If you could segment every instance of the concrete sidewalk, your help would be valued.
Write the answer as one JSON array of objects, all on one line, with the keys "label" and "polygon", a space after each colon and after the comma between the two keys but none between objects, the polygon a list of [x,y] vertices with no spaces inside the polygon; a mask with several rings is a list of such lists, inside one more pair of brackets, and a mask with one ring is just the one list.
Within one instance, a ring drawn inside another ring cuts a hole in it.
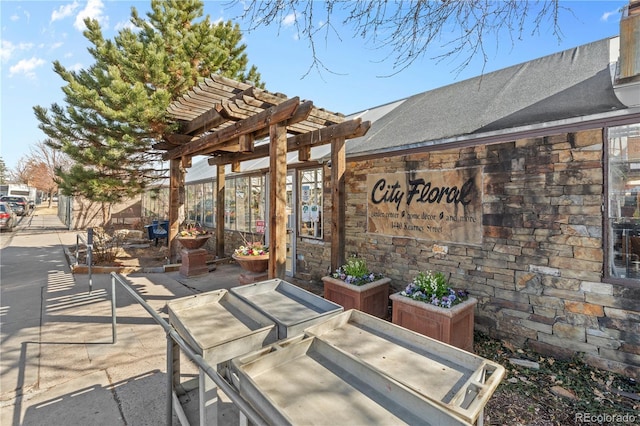
[{"label": "concrete sidewalk", "polygon": [[[89,292],[88,275],[72,275],[64,253],[64,246],[75,244],[77,232],[67,230],[55,215],[37,215],[37,209],[33,216],[24,217],[15,232],[1,234],[3,248],[0,253],[0,338],[0,425],[157,425],[166,423],[166,334],[151,316],[117,284],[118,343],[112,345],[111,292],[111,275],[93,275],[93,292]],[[177,272],[127,275],[128,282],[162,317],[167,318],[166,302],[172,299],[206,291],[236,286],[240,268],[233,264],[222,264],[204,277],[184,278]],[[185,380],[197,376],[197,371],[183,356],[181,372]],[[223,424],[237,424],[237,418],[233,418]]]}]

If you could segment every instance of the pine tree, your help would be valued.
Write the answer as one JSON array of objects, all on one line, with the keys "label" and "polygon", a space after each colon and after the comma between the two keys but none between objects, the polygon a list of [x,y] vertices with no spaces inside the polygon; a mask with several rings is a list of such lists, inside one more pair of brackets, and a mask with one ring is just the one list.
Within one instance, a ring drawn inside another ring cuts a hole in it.
[{"label": "pine tree", "polygon": [[95,60],[93,65],[77,72],[67,70],[58,61],[54,62],[54,70],[67,83],[63,88],[66,105],[53,104],[49,110],[40,106],[34,107],[39,126],[50,139],[46,144],[67,154],[76,164],[69,169],[57,171],[62,192],[66,195],[80,195],[97,202],[112,203],[139,193],[159,178],[159,155],[151,146],[172,130],[165,119],[166,109],[171,102],[203,78],[215,73],[237,80],[250,82],[259,87],[264,86],[255,66],[247,70],[248,61],[238,25],[227,22],[212,24],[208,15],[203,18],[203,3],[199,0],[152,0],[150,12],[143,19],[132,6],[131,22],[136,29],[124,28],[111,40],[105,40],[98,21],[87,19],[84,34],[91,44],[89,51]]}]

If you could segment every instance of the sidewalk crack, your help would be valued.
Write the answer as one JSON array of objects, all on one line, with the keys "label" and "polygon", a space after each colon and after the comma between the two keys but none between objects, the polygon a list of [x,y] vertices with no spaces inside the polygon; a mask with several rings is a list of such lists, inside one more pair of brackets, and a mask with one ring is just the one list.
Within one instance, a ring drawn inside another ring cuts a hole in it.
[{"label": "sidewalk crack", "polygon": [[128,425],[122,405],[122,402],[116,390],[116,386],[113,381],[111,376],[107,368],[104,371],[107,377],[109,383],[109,387],[112,394],[113,398],[116,403],[122,419],[124,426]]}]

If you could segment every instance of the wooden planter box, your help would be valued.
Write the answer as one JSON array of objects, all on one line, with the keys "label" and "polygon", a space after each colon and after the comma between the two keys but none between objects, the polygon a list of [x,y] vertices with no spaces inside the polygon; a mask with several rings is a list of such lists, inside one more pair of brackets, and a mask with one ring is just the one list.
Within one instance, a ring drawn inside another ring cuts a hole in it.
[{"label": "wooden planter box", "polygon": [[380,318],[386,318],[388,314],[389,288],[390,278],[385,278],[360,286],[345,283],[344,281],[326,275],[322,280],[324,284],[324,298],[340,305],[344,307],[345,310],[356,309]]},{"label": "wooden planter box", "polygon": [[396,324],[424,335],[473,353],[474,310],[478,299],[471,298],[449,309],[414,300],[396,293],[390,296],[392,303],[392,322]]}]

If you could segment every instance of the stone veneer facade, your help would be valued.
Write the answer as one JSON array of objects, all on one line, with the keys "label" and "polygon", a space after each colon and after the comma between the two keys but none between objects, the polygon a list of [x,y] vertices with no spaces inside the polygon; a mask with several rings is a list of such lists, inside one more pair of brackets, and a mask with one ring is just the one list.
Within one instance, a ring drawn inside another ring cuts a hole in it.
[{"label": "stone veneer facade", "polygon": [[[602,208],[604,199],[603,129],[590,130],[508,142],[348,162],[346,176],[346,256],[356,253],[366,258],[371,269],[391,278],[393,291],[400,291],[419,271],[430,269],[448,273],[453,286],[467,289],[477,299],[476,328],[492,336],[547,355],[565,358],[580,354],[590,365],[640,378],[640,288],[603,282],[604,253]],[[483,184],[482,231],[484,240],[481,246],[447,243],[448,254],[434,253],[433,246],[439,242],[367,233],[367,199],[366,178],[368,174],[412,170],[436,170],[473,166],[482,168]],[[303,277],[317,280],[328,272],[330,255],[330,226],[325,222],[325,242],[301,239],[297,248],[306,260]],[[329,176],[326,172],[325,218],[331,217]]]}]

